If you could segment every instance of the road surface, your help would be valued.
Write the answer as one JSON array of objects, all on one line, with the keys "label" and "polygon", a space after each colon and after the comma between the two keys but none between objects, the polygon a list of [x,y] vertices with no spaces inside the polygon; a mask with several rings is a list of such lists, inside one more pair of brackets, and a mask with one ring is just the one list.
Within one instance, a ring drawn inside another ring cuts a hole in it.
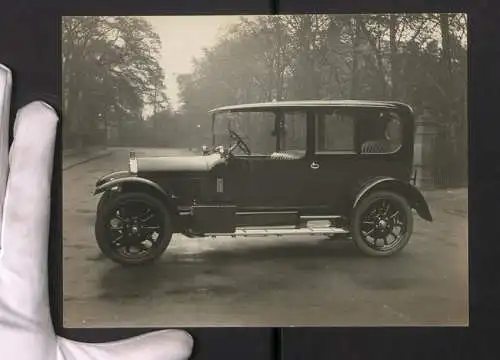
[{"label": "road surface", "polygon": [[466,325],[468,321],[467,208],[467,193],[465,189],[449,191],[433,191],[426,194],[436,222],[428,223],[416,217],[414,235],[406,249],[398,256],[385,259],[365,258],[349,241],[334,241],[319,237],[190,239],[176,235],[164,256],[153,266],[130,269],[119,266],[101,256],[94,239],[93,228],[95,209],[98,198],[91,195],[95,180],[104,173],[126,168],[127,151],[114,150],[112,154],[70,168],[63,172],[64,234],[64,325],[68,327],[132,326],[206,326],[229,325],[262,326],[313,325],[329,326],[384,325]]}]

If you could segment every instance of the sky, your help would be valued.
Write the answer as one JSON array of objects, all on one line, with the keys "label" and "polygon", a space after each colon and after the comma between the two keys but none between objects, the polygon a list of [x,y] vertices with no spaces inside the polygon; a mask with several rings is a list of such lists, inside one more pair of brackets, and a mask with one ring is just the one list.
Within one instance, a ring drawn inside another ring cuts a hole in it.
[{"label": "sky", "polygon": [[202,48],[214,46],[218,36],[229,26],[240,21],[241,16],[163,16],[145,17],[151,24],[154,30],[159,36],[162,43],[162,52],[159,61],[165,72],[166,78],[167,96],[172,107],[176,110],[179,106],[178,91],[176,78],[178,74],[189,73],[193,70],[192,65],[192,58],[202,56]]}]

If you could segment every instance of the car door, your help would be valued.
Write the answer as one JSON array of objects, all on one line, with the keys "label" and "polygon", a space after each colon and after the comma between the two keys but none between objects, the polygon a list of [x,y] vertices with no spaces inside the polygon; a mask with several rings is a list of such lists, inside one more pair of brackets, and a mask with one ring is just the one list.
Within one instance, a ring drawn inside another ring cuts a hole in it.
[{"label": "car door", "polygon": [[246,185],[245,204],[247,208],[264,210],[293,209],[301,207],[300,199],[304,181],[304,170],[307,171],[308,167],[308,162],[306,158],[292,159],[275,157],[271,158],[249,158],[249,171],[246,180]]},{"label": "car door", "polygon": [[273,151],[256,156],[250,156],[246,157],[248,172],[245,181],[246,186],[245,207],[250,210],[276,210],[299,209],[308,205],[308,191],[303,190],[312,182],[307,178],[312,176],[310,152],[308,148],[308,128],[310,124],[307,109],[297,109],[295,110],[283,110],[279,112],[282,126],[277,127],[276,132],[280,127],[282,135]]},{"label": "car door", "polygon": [[357,109],[341,108],[320,111],[316,112],[314,124],[314,149],[312,159],[312,168],[314,168],[314,176],[310,178],[312,183],[308,187],[318,189],[311,192],[311,202],[317,206],[329,206],[333,216],[342,213],[350,209],[352,200],[362,184],[371,179],[379,177],[401,177],[405,167],[398,166],[399,156],[397,152],[364,152],[362,144],[387,141],[386,136],[386,123],[381,116],[386,113],[377,108]]},{"label": "car door", "polygon": [[331,215],[336,215],[342,212],[348,204],[352,184],[356,179],[360,170],[359,161],[356,151],[355,136],[356,118],[353,113],[341,109],[326,108],[315,111],[314,118],[314,143],[310,167],[313,173],[309,178],[308,188],[310,189],[309,202],[311,206],[328,208]]}]

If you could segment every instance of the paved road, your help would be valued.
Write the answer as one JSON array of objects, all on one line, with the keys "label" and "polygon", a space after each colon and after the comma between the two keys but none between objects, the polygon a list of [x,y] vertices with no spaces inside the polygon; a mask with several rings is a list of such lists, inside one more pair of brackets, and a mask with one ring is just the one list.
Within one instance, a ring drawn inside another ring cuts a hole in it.
[{"label": "paved road", "polygon": [[468,322],[467,217],[467,194],[465,190],[437,191],[427,194],[436,221],[430,225],[416,217],[415,233],[408,247],[397,257],[385,259],[365,258],[347,241],[332,241],[322,238],[194,239],[175,236],[170,247],[159,262],[150,267],[131,269],[123,268],[100,256],[93,234],[94,211],[98,199],[91,195],[96,178],[109,171],[122,169],[126,164],[126,151],[114,151],[112,155],[76,166],[64,172],[64,326],[195,326],[228,325],[284,326],[289,325],[461,325]]}]

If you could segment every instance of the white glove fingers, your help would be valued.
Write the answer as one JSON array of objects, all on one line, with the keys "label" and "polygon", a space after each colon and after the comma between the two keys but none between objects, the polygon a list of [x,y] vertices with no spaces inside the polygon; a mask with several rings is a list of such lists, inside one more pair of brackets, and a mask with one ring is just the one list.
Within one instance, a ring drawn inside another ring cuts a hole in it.
[{"label": "white glove fingers", "polygon": [[[10,108],[12,85],[12,75],[10,69],[0,64],[0,223],[2,218],[4,200],[9,164],[8,165],[9,133],[9,128]],[[0,250],[2,246],[1,236],[0,239]]]},{"label": "white glove fingers", "polygon": [[61,359],[68,360],[134,360],[138,359],[145,360],[183,360],[188,359],[192,351],[193,343],[193,339],[188,333],[178,330],[165,330],[142,335],[134,338],[108,343],[93,344],[79,343],[61,338],[59,340],[59,352]]},{"label": "white glove fingers", "polygon": [[[55,137],[58,118],[56,112],[47,104],[40,102],[33,102],[20,110],[17,114],[14,137],[10,155],[10,171],[7,184],[1,235],[3,247],[0,253],[0,291],[2,291],[2,302],[23,320],[45,323],[49,314],[47,291],[47,258],[50,204],[50,191]],[[10,289],[6,293],[4,289]]]}]

